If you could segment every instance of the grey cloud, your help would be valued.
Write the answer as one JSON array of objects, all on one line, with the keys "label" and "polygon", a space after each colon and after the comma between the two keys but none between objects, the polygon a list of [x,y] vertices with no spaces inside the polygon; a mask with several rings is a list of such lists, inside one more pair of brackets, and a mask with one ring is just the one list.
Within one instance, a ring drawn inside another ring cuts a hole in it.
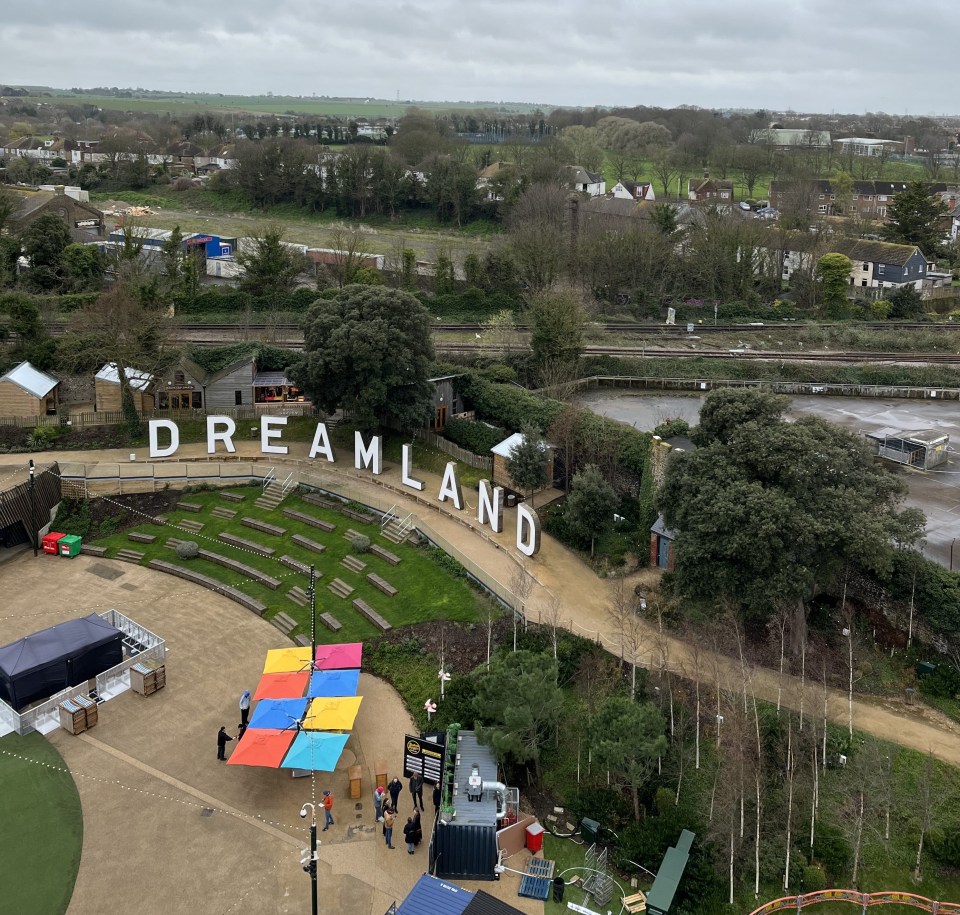
[{"label": "grey cloud", "polygon": [[0,29],[0,79],[6,82],[63,85],[113,85],[246,94],[266,93],[395,96],[425,99],[498,99],[566,104],[632,104],[764,107],[814,110],[942,112],[954,105],[953,81],[927,26],[951,20],[952,6],[941,0],[924,3],[923,16],[913,21],[894,0],[798,0],[780,5],[764,0],[678,0],[654,5],[623,0],[480,0],[468,3],[457,0],[357,0],[347,3],[236,0],[220,9],[186,0],[102,0],[82,7],[66,0],[53,0],[43,5],[18,4],[5,12]]}]

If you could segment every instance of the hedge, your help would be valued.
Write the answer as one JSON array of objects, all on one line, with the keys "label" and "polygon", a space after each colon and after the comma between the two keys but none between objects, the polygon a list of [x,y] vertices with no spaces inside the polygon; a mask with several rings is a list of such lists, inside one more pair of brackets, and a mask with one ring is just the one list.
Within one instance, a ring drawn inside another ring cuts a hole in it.
[{"label": "hedge", "polygon": [[290,293],[277,293],[266,296],[255,296],[238,289],[227,288],[204,289],[193,295],[188,296],[182,295],[176,297],[175,302],[178,314],[210,314],[215,313],[239,315],[248,310],[256,312],[284,311],[305,313],[309,307],[322,296],[316,289],[303,287],[297,289]]},{"label": "hedge", "polygon": [[507,437],[508,433],[502,428],[475,421],[454,419],[450,419],[445,424],[443,434],[445,438],[477,455],[487,455],[494,446]]}]

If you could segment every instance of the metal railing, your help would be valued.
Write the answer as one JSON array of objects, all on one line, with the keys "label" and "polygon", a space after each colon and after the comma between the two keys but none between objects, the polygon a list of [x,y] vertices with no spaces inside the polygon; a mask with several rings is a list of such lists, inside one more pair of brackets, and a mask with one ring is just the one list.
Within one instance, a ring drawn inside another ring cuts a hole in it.
[{"label": "metal railing", "polygon": [[268,472],[262,479],[261,483],[263,491],[266,492],[271,485],[276,481],[276,467],[270,467]]},{"label": "metal railing", "polygon": [[400,520],[396,510],[397,506],[396,502],[392,506],[383,513],[380,523],[381,531],[385,529],[390,523],[396,520]]},{"label": "metal railing", "polygon": [[[165,640],[115,609],[111,609],[99,615],[108,623],[124,633],[124,644],[128,656],[119,664],[97,675],[95,679],[97,693],[104,701],[130,688],[129,670],[132,665],[146,659],[165,660]],[[6,703],[0,701],[0,732],[7,730],[23,735],[35,731],[46,733],[60,725],[58,706],[64,701],[87,693],[89,680],[63,690],[23,712],[19,713]]]},{"label": "metal railing", "polygon": [[281,488],[281,496],[284,497],[293,489],[297,487],[298,483],[295,471],[291,471],[286,478],[282,481]]}]

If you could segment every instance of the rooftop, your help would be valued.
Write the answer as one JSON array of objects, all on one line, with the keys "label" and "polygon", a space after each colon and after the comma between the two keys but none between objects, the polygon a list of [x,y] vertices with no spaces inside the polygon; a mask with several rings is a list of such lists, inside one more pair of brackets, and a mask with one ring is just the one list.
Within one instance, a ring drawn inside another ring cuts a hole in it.
[{"label": "rooftop", "polygon": [[[133,389],[144,391],[155,381],[151,374],[131,367],[125,367],[125,375]],[[119,384],[119,373],[115,363],[107,363],[96,373],[95,378],[102,381],[113,384]]]},{"label": "rooftop", "polygon": [[58,380],[32,366],[30,362],[26,361],[16,366],[1,377],[0,381],[10,381],[34,397],[43,398],[55,387],[59,384]]},{"label": "rooftop", "polygon": [[456,750],[455,791],[452,798],[455,815],[452,825],[496,826],[497,802],[495,796],[490,792],[484,792],[479,800],[469,800],[467,795],[468,781],[475,764],[478,768],[481,779],[490,782],[497,781],[497,768],[494,755],[489,748],[480,744],[473,732],[459,731]]}]

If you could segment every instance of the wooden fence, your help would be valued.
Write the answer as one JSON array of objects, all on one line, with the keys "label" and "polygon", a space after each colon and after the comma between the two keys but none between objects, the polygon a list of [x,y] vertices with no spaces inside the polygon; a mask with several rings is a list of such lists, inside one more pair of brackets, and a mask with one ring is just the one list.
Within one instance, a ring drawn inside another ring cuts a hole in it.
[{"label": "wooden fence", "polygon": [[444,452],[459,461],[473,468],[490,471],[492,466],[492,457],[477,455],[431,432],[424,430],[417,431],[416,437],[428,445]]}]

